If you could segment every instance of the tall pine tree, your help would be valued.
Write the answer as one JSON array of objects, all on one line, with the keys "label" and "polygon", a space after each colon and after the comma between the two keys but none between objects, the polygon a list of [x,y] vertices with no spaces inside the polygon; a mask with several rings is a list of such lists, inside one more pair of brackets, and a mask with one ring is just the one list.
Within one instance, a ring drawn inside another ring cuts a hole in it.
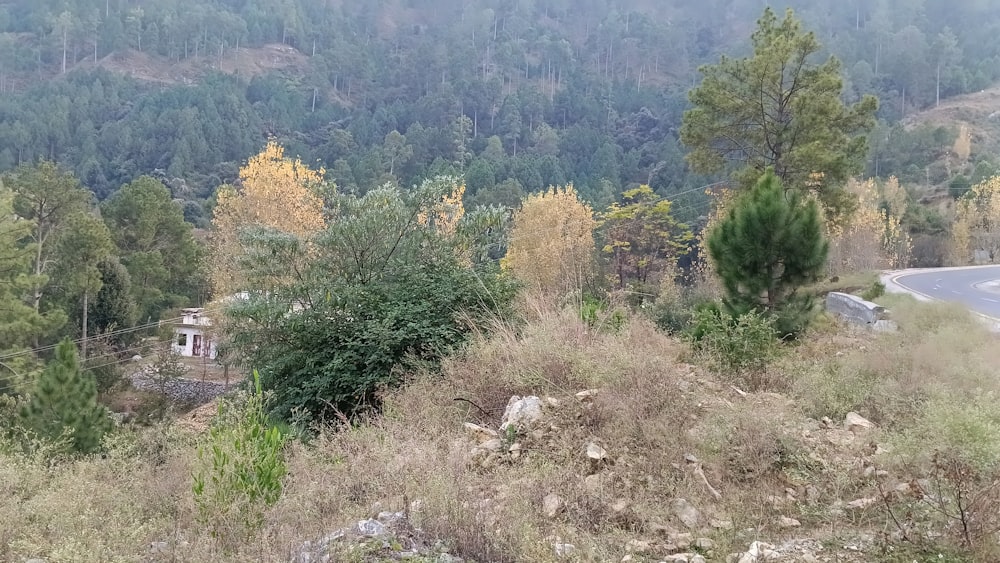
[{"label": "tall pine tree", "polygon": [[726,304],[731,313],[738,314],[751,310],[765,311],[777,315],[777,326],[784,336],[802,329],[806,313],[811,310],[811,299],[795,293],[799,287],[816,279],[824,267],[829,247],[822,233],[819,207],[815,200],[803,201],[796,190],[786,191],[772,169],[768,169],[751,191],[738,200],[728,214],[709,234],[707,241],[710,254],[726,293]]},{"label": "tall pine tree", "polygon": [[97,391],[94,378],[81,369],[74,344],[66,338],[57,346],[55,356],[36,381],[28,403],[23,406],[20,413],[22,422],[26,428],[33,430],[43,437],[55,440],[65,436],[69,439],[69,445],[75,452],[88,453],[95,451],[99,448],[102,437],[112,426],[107,410],[97,402]]}]

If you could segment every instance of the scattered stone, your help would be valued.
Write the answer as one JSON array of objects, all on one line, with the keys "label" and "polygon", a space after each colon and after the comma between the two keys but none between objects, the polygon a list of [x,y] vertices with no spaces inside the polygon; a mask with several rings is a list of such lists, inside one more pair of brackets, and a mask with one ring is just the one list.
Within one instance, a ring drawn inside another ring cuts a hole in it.
[{"label": "scattered stone", "polygon": [[149,549],[150,553],[157,554],[163,554],[169,552],[169,543],[162,541],[152,542]]},{"label": "scattered stone", "polygon": [[684,525],[690,529],[697,529],[702,519],[700,511],[689,503],[686,499],[679,498],[672,501],[672,508],[673,512]]},{"label": "scattered stone", "polygon": [[465,423],[464,428],[466,432],[477,444],[481,444],[499,437],[497,432],[491,429],[487,428],[471,423]]},{"label": "scattered stone", "polygon": [[757,563],[777,559],[781,555],[774,550],[774,546],[763,542],[756,541],[751,544],[746,552],[739,554],[738,563]]},{"label": "scattered stone", "polygon": [[801,527],[801,523],[796,519],[784,516],[781,516],[778,521],[779,527],[784,528],[792,528]]},{"label": "scattered stone", "polygon": [[589,389],[575,394],[576,399],[582,403],[591,403],[596,396],[601,391],[598,389]]},{"label": "scattered stone", "polygon": [[375,537],[385,535],[386,531],[386,525],[375,519],[370,519],[368,520],[362,520],[357,522],[357,531],[359,535],[366,537]]},{"label": "scattered stone", "polygon": [[487,441],[479,445],[478,447],[485,450],[492,452],[500,452],[504,446],[503,441],[498,438],[494,438]]},{"label": "scattered stone", "polygon": [[508,452],[512,459],[518,459],[522,452],[522,445],[519,443],[514,443],[509,447]]},{"label": "scattered stone", "polygon": [[619,499],[612,503],[610,507],[613,512],[617,514],[621,514],[626,512],[629,508],[629,504],[627,500]]},{"label": "scattered stone", "polygon": [[855,412],[850,412],[845,416],[844,429],[853,433],[857,433],[874,428],[874,424],[857,413]]},{"label": "scattered stone", "polygon": [[593,463],[600,463],[606,461],[608,455],[605,449],[591,441],[586,448],[586,457]]},{"label": "scattered stone", "polygon": [[707,561],[704,556],[703,556],[699,554],[694,554],[689,558],[689,563],[707,563]]},{"label": "scattered stone", "polygon": [[553,397],[545,397],[545,404],[554,409],[558,408],[560,406],[561,402],[557,399]]},{"label": "scattered stone", "polygon": [[677,533],[668,535],[668,541],[675,546],[676,550],[687,550],[693,543],[693,535],[690,533]]},{"label": "scattered stone", "polygon": [[500,431],[506,431],[510,426],[517,430],[525,430],[531,427],[542,419],[542,403],[540,398],[536,396],[529,396],[522,398],[515,395],[511,397],[505,410],[500,427]]},{"label": "scattered stone", "polygon": [[143,357],[140,355],[136,354],[131,357],[131,360],[134,362],[138,362],[142,361]]},{"label": "scattered stone", "polygon": [[550,493],[543,498],[543,514],[549,518],[555,518],[563,509],[565,505],[563,499],[554,493]]},{"label": "scattered stone", "polygon": [[661,561],[665,563],[688,563],[693,559],[691,559],[696,554],[688,553],[681,553],[677,554],[669,555]]},{"label": "scattered stone", "polygon": [[565,543],[554,543],[553,545],[556,556],[561,557],[568,557],[575,553],[576,549],[573,544]]},{"label": "scattered stone", "polygon": [[694,544],[697,549],[704,551],[709,551],[714,549],[715,545],[714,541],[709,538],[703,538],[705,537],[696,539]]}]

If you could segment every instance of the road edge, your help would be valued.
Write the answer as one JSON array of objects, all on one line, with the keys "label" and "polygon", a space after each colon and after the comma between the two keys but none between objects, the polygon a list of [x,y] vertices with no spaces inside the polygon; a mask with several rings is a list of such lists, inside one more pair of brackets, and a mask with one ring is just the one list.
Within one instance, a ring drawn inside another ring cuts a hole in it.
[{"label": "road edge", "polygon": [[[926,302],[946,302],[908,287],[899,282],[898,279],[905,276],[935,271],[940,272],[974,269],[995,268],[1000,265],[996,264],[985,265],[958,267],[926,268],[918,268],[882,271],[879,277],[881,283],[885,286],[886,292],[898,294],[909,294],[919,301]],[[1000,318],[993,317],[973,310],[966,307],[970,312],[988,325],[993,332],[1000,332]]]}]

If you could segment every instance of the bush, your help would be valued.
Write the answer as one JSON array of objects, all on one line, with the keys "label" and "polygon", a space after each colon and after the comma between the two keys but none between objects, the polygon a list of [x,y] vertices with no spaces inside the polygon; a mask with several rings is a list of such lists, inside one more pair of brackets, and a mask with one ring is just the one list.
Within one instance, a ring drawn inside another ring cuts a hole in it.
[{"label": "bush", "polygon": [[886,287],[881,281],[877,280],[872,283],[872,285],[864,291],[861,295],[862,298],[868,301],[872,301],[884,295]]},{"label": "bush", "polygon": [[254,388],[243,404],[220,402],[218,414],[210,430],[207,442],[200,447],[198,453],[198,467],[193,476],[194,482],[192,488],[201,523],[211,529],[213,536],[220,539],[224,545],[231,546],[252,536],[263,525],[265,508],[276,503],[280,498],[287,469],[282,452],[286,437],[274,426],[269,427],[264,409],[264,399],[258,374],[254,373]]},{"label": "bush", "polygon": [[768,386],[766,380],[768,367],[779,354],[780,344],[777,339],[773,320],[761,313],[751,311],[738,316],[731,316],[715,305],[702,307],[694,314],[694,324],[689,336],[699,354],[712,370],[725,377],[729,377],[735,383],[753,390]]}]

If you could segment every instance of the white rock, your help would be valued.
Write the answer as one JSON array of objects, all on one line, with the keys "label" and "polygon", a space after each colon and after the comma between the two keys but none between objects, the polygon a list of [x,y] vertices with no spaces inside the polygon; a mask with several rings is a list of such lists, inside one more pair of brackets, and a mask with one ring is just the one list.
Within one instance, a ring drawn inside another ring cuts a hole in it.
[{"label": "white rock", "polygon": [[561,402],[557,399],[553,397],[546,397],[545,400],[545,404],[554,409],[559,407]]},{"label": "white rock", "polygon": [[506,431],[510,426],[517,430],[526,430],[542,419],[542,402],[540,398],[536,396],[529,396],[522,398],[516,396],[512,396],[505,410],[500,427],[501,431]]},{"label": "white rock", "polygon": [[573,544],[565,543],[555,543],[553,545],[555,553],[558,557],[567,557],[572,555],[577,550]]},{"label": "white rock", "polygon": [[606,460],[607,456],[607,452],[600,446],[592,442],[586,446],[586,457],[593,462],[598,463]]},{"label": "white rock", "polygon": [[168,542],[160,541],[150,543],[150,553],[159,554],[165,553],[169,552],[169,547]]},{"label": "white rock", "polygon": [[678,550],[686,550],[693,544],[693,535],[690,533],[675,533],[668,535],[668,541],[674,545]]},{"label": "white rock", "polygon": [[373,519],[358,521],[357,526],[357,531],[359,535],[367,537],[375,537],[383,535],[386,533],[386,526],[377,520]]},{"label": "white rock", "polygon": [[661,560],[665,563],[689,563],[694,554],[688,553],[677,554],[669,555],[665,558]]},{"label": "white rock", "polygon": [[583,403],[588,403],[592,402],[594,398],[600,391],[599,389],[589,389],[576,393],[575,396],[577,400]]},{"label": "white rock", "polygon": [[689,503],[686,499],[679,498],[672,501],[672,508],[673,512],[681,521],[684,525],[691,529],[697,529],[702,519],[700,511]]},{"label": "white rock", "polygon": [[706,551],[712,550],[716,547],[714,541],[709,538],[703,538],[705,537],[696,539],[694,544],[699,550]]},{"label": "white rock", "polygon": [[563,509],[565,504],[562,498],[552,492],[544,497],[543,502],[543,512],[546,517],[553,518],[557,516]]},{"label": "white rock", "polygon": [[874,428],[874,424],[857,413],[855,412],[850,412],[845,416],[844,429],[855,433]]},{"label": "white rock", "polygon": [[500,452],[504,447],[503,441],[498,438],[494,438],[487,441],[479,445],[478,447],[485,450],[492,452]]},{"label": "white rock", "polygon": [[754,541],[749,547],[747,551],[741,554],[738,560],[738,563],[758,563],[762,561],[766,561],[769,553],[773,555],[773,545],[762,542]]},{"label": "white rock", "polygon": [[707,560],[702,555],[698,554],[694,554],[689,560],[689,563],[707,563]]},{"label": "white rock", "polygon": [[141,355],[135,354],[137,355],[132,356],[131,360],[135,362],[138,362],[142,360],[143,359]]}]

